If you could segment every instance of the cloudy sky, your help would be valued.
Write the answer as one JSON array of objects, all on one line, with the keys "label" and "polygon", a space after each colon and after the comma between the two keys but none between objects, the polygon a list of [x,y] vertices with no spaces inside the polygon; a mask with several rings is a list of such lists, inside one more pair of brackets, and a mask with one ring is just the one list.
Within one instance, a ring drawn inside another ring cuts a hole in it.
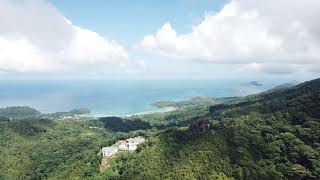
[{"label": "cloudy sky", "polygon": [[314,0],[176,0],[151,1],[147,0],[132,1],[119,0],[80,0],[0,0],[0,77],[33,77],[37,76],[46,77],[66,77],[70,76],[81,77],[192,77],[221,77],[264,76],[317,77],[320,73],[320,0]]}]

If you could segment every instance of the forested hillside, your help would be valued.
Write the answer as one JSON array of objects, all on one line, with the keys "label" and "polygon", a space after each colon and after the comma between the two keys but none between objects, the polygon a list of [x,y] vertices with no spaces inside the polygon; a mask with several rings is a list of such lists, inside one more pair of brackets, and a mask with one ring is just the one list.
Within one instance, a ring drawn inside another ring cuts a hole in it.
[{"label": "forested hillside", "polygon": [[[110,117],[97,119],[91,118],[85,118],[65,120],[55,119],[51,116],[47,119],[37,115],[37,111],[31,110],[35,116],[17,114],[9,118],[4,115],[0,123],[0,179],[138,179],[231,179],[320,179],[320,78],[292,87],[283,87],[270,90],[260,94],[239,98],[232,98],[210,106],[189,106],[170,112],[128,117],[124,118],[116,117]],[[109,163],[109,167],[105,173],[99,173],[99,165],[101,158],[97,154],[101,147],[111,145],[120,139],[131,137],[138,135],[146,136],[146,141],[133,153],[119,153]]]},{"label": "forested hillside", "polygon": [[97,130],[89,129],[86,121],[56,121],[44,119],[20,119],[9,122],[4,122],[0,123],[0,174],[0,180],[29,179],[82,179],[91,178],[95,179],[100,176],[99,169],[100,158],[96,155],[101,146],[106,146],[124,136],[121,134],[104,130]]},{"label": "forested hillside", "polygon": [[40,115],[40,112],[35,109],[25,106],[16,106],[12,107],[0,108],[0,117],[0,121],[2,121],[1,119],[12,118],[19,118],[32,117]]},{"label": "forested hillside", "polygon": [[212,106],[208,114],[196,120],[187,128],[170,128],[147,141],[144,146],[140,148],[139,153],[129,156],[118,158],[118,174],[114,178],[151,179],[251,179],[320,179],[320,78],[291,88],[282,88],[257,95],[246,97],[236,102]]}]

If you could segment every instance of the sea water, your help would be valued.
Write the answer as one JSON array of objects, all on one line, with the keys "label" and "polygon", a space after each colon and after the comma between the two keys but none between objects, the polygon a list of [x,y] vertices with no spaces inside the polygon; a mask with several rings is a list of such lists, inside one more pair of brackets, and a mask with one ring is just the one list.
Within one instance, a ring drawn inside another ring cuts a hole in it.
[{"label": "sea water", "polygon": [[67,111],[75,108],[85,107],[91,110],[93,115],[99,116],[112,115],[121,115],[136,114],[144,112],[155,112],[160,110],[150,105],[153,102],[163,100],[178,101],[187,100],[193,97],[199,96],[228,97],[242,96],[262,92],[275,86],[290,81],[288,80],[257,80],[262,86],[249,86],[243,85],[250,80],[220,79],[161,79],[127,80],[123,79],[113,80],[106,79],[60,80],[14,80],[0,80],[0,107],[13,106],[29,106],[35,108],[44,113]]}]

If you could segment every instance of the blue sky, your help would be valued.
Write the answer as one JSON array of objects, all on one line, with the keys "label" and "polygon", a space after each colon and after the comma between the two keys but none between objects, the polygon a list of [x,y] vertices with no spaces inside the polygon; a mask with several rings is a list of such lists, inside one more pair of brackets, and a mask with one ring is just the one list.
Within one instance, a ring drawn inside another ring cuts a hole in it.
[{"label": "blue sky", "polygon": [[41,77],[45,78],[58,77],[151,78],[223,78],[256,77],[288,77],[294,79],[309,79],[317,77],[320,71],[320,24],[318,20],[320,16],[318,9],[320,5],[319,0],[297,0],[293,2],[289,0],[263,0],[258,2],[254,0],[169,0],[159,1],[141,0],[137,1],[111,0],[23,0],[19,1],[3,0],[0,3],[1,10],[0,17],[0,73],[4,77],[20,78],[25,77]]},{"label": "blue sky", "polygon": [[51,3],[58,9],[69,19],[71,19],[73,23],[85,28],[89,28],[110,39],[114,39],[120,42],[128,45],[138,43],[147,34],[151,34],[165,23],[170,22],[173,26],[177,28],[177,31],[182,33],[190,31],[193,24],[197,24],[203,19],[205,12],[220,10],[226,2],[225,0],[169,0],[159,1],[141,0],[137,1],[123,0],[92,0],[88,1],[70,0],[50,0]]},{"label": "blue sky", "polygon": [[51,3],[63,13],[65,17],[72,20],[73,23],[85,28],[90,28],[110,40],[115,40],[131,50],[131,55],[137,59],[144,59],[144,61],[151,69],[154,73],[146,73],[149,75],[159,77],[166,76],[184,77],[196,74],[203,78],[211,75],[210,70],[218,71],[217,66],[223,66],[223,65],[196,63],[192,62],[176,61],[167,57],[165,58],[145,53],[133,48],[137,44],[141,41],[146,34],[151,34],[158,30],[165,23],[170,22],[176,29],[180,33],[186,33],[191,31],[193,25],[200,23],[203,19],[205,14],[209,12],[219,11],[227,1],[225,0],[176,0],[154,1],[145,0],[137,1],[122,0],[122,1],[113,0],[109,1],[101,0],[83,1],[71,0],[67,1],[59,0],[50,0]]}]

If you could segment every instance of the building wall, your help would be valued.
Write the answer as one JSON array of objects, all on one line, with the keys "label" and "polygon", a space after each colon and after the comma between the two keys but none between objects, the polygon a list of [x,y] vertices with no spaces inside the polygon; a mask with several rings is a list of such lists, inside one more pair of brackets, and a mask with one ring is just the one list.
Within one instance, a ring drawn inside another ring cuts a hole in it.
[{"label": "building wall", "polygon": [[103,149],[102,152],[103,157],[109,157],[117,153],[118,152],[118,148],[112,148],[108,149]]}]

